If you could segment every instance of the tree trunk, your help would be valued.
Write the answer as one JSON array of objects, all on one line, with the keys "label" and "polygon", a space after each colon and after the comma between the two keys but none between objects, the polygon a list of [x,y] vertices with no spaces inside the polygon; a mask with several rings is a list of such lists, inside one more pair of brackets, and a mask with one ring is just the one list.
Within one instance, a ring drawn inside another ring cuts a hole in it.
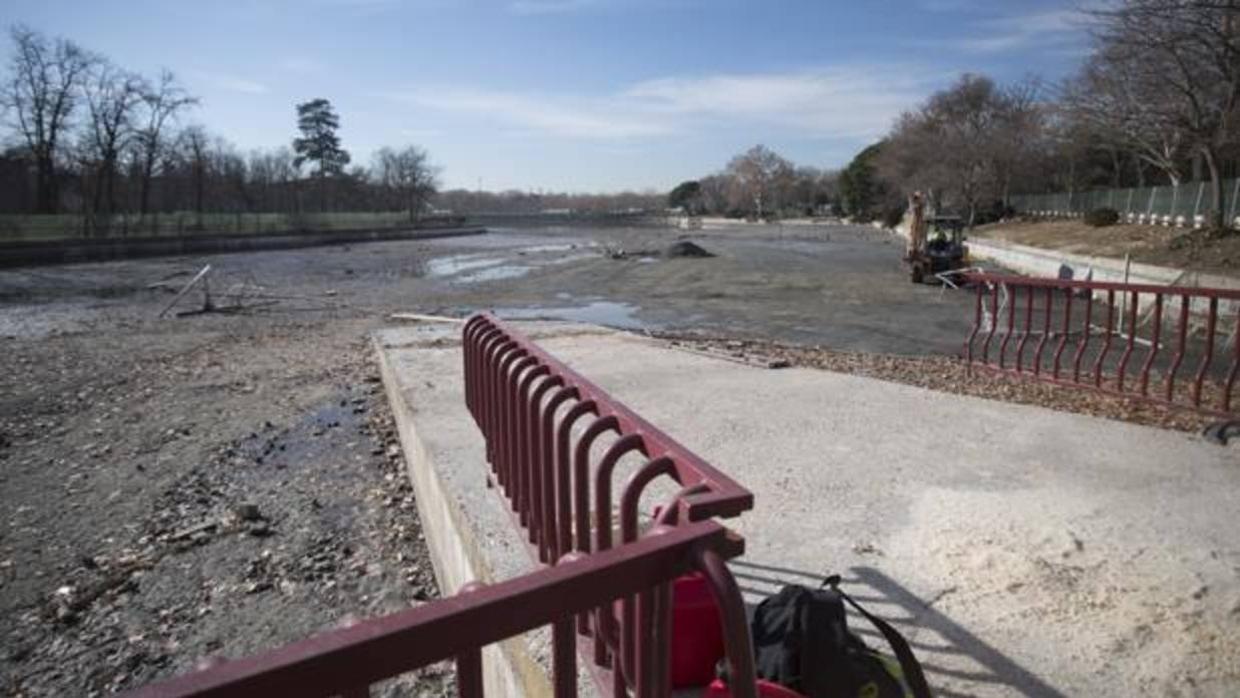
[{"label": "tree trunk", "polygon": [[96,167],[93,185],[91,212],[96,216],[101,212],[103,203],[103,186],[102,182],[103,172],[102,167]]},{"label": "tree trunk", "polygon": [[143,165],[141,176],[140,199],[140,216],[145,217],[149,210],[149,201],[151,185],[151,181],[153,176],[154,158],[148,155]]},{"label": "tree trunk", "polygon": [[1212,202],[1211,209],[1207,216],[1207,225],[1214,230],[1220,230],[1224,228],[1224,213],[1223,190],[1217,158],[1213,148],[1208,146],[1202,148],[1202,153],[1204,157],[1210,174],[1211,183]]},{"label": "tree trunk", "polygon": [[195,167],[195,207],[197,218],[197,227],[200,232],[203,227],[204,197],[204,189],[205,179],[202,166]]},{"label": "tree trunk", "polygon": [[116,209],[115,184],[116,176],[114,160],[110,159],[104,163],[105,201],[107,206],[106,210],[109,215],[113,213]]},{"label": "tree trunk", "polygon": [[56,183],[54,162],[50,156],[41,155],[36,158],[36,184],[37,188],[36,201],[37,212],[45,214],[57,214],[59,200]]}]

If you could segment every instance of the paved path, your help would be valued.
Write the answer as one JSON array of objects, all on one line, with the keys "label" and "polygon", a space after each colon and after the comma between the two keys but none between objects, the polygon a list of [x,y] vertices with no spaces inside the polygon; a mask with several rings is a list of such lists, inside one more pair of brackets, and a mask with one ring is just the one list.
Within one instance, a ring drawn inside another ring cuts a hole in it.
[{"label": "paved path", "polygon": [[[1191,436],[1030,407],[954,396],[880,381],[807,369],[763,370],[670,350],[643,337],[542,329],[543,346],[755,492],[757,507],[734,524],[748,540],[748,554],[733,566],[752,602],[790,581],[812,581],[828,571],[843,572],[851,590],[900,623],[913,640],[940,695],[1116,695],[1156,694],[1235,695],[1240,686],[1240,547],[1234,535],[1235,512],[1240,511],[1240,446],[1217,447]],[[424,375],[438,378],[419,408],[430,413],[459,397],[459,349],[393,348],[414,387]],[[408,344],[412,330],[386,336],[391,345]]]}]

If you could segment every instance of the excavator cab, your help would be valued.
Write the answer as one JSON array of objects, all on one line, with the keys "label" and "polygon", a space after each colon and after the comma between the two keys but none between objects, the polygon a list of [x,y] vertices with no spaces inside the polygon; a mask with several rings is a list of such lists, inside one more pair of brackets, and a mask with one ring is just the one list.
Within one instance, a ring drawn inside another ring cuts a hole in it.
[{"label": "excavator cab", "polygon": [[910,278],[913,283],[922,283],[926,277],[933,277],[941,273],[965,268],[967,264],[967,248],[964,243],[964,222],[959,216],[940,215],[929,217],[926,222],[929,232],[920,248],[910,250],[906,259],[910,266]]}]

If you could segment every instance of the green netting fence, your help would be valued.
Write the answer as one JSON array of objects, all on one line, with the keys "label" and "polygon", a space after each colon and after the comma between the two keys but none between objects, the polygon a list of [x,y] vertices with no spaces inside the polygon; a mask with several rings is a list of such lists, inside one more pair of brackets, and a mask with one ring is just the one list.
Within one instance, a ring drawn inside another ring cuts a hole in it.
[{"label": "green netting fence", "polygon": [[[1213,204],[1210,182],[1204,181],[1150,187],[1094,190],[1089,191],[1015,195],[1011,197],[1011,204],[1018,212],[1038,215],[1059,216],[1079,215],[1101,207],[1113,208],[1126,218],[1144,216],[1147,221],[1152,215],[1161,220],[1168,215],[1173,221],[1181,217],[1187,223],[1192,223],[1196,216],[1208,214]],[[1226,221],[1233,221],[1240,212],[1240,178],[1223,180],[1223,210]]]}]

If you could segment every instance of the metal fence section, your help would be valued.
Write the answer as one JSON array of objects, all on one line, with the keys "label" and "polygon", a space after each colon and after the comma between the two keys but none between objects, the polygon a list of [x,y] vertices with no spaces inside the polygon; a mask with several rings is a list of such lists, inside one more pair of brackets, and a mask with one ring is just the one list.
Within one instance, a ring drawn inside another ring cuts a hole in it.
[{"label": "metal fence section", "polygon": [[[660,506],[654,527],[736,515],[753,507],[752,494],[536,345],[529,338],[489,314],[471,317],[464,329],[466,403],[486,440],[493,479],[512,506],[515,520],[525,531],[533,553],[541,561],[553,565],[571,555],[595,555],[612,548],[617,534],[621,545],[629,545],[643,537],[638,505],[651,484],[663,478],[676,493]],[[671,587],[665,582],[622,601],[619,609],[601,608],[578,619],[578,629],[593,641],[595,673],[611,684],[613,695],[661,695],[667,684]],[[613,486],[620,459],[635,454],[642,462],[621,488]],[[592,449],[605,434],[612,442],[594,459]],[[612,493],[619,490],[618,509]]]},{"label": "metal fence section", "polygon": [[[1214,204],[1209,181],[1195,181],[1178,184],[1137,188],[1103,189],[1073,192],[1015,195],[1009,198],[1011,206],[1023,214],[1047,217],[1076,217],[1098,208],[1112,208],[1119,212],[1124,221],[1135,223],[1188,226],[1201,225]],[[1240,211],[1240,178],[1223,180],[1223,210],[1226,222],[1234,222]]]},{"label": "metal fence section", "polygon": [[[489,586],[477,586],[448,598],[325,633],[268,652],[218,665],[131,692],[133,698],[226,696],[233,698],[280,696],[368,696],[370,684],[443,660],[456,660],[458,695],[470,697],[483,695],[481,647],[549,624],[552,628],[553,687],[557,698],[576,696],[577,683],[574,614],[611,607],[615,599],[644,593],[690,571],[701,570],[719,599],[725,619],[725,642],[732,671],[732,695],[756,698],[751,648],[740,592],[722,560],[736,551],[736,541],[727,529],[712,520],[676,526],[665,526],[631,544],[565,560],[562,564]],[[639,695],[668,695],[649,690]]]},{"label": "metal fence section", "polygon": [[970,272],[966,277],[976,288],[975,320],[964,348],[969,367],[980,367],[1225,416],[1235,416],[1240,409],[1233,400],[1233,391],[1240,368],[1240,290],[1236,290],[1031,278]]},{"label": "metal fence section", "polygon": [[[518,333],[487,314],[469,319],[464,328],[466,403],[485,435],[492,478],[502,487],[543,566],[531,574],[490,585],[470,585],[455,596],[318,635],[269,652],[221,664],[137,690],[132,696],[369,696],[369,685],[439,661],[455,660],[459,695],[473,698],[483,694],[482,647],[548,625],[551,629],[552,687],[557,698],[570,698],[578,693],[578,640],[586,640],[588,662],[603,695],[671,698],[672,603],[674,582],[691,571],[701,574],[718,607],[733,697],[757,698],[751,639],[743,599],[725,561],[743,553],[744,541],[711,517],[733,516],[752,507],[753,495]],[[640,520],[638,506],[649,485],[661,477],[675,482],[675,495],[662,501],[650,520]],[[613,514],[612,481],[620,457],[637,452],[645,461],[620,489],[618,513]],[[591,460],[591,445],[609,431],[615,438],[600,459]],[[585,427],[574,439],[573,427]]]}]

